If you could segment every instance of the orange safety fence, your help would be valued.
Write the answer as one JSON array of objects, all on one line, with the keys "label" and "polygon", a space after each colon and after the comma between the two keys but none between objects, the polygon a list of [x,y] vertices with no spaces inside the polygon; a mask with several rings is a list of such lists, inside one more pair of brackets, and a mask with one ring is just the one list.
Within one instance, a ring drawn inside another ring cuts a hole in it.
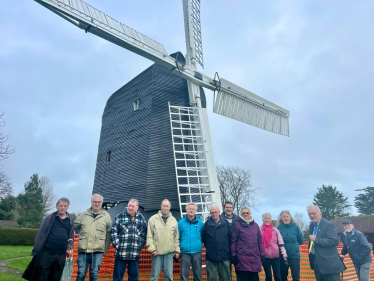
[{"label": "orange safety fence", "polygon": [[[98,276],[100,281],[104,281],[112,280],[112,277],[114,265],[114,256],[115,250],[112,244],[108,252],[105,256],[104,256]],[[300,280],[306,280],[310,281],[315,280],[314,272],[311,269],[309,265],[308,252],[308,243],[304,242],[300,247],[301,260],[300,261]],[[147,250],[145,245],[141,252],[139,271],[139,281],[147,281],[150,279],[151,265],[151,255]],[[344,262],[347,268],[348,269],[342,273],[342,280],[349,281],[358,280],[352,261],[348,255],[346,255]],[[78,241],[78,234],[75,238],[73,257],[74,257],[74,262],[72,280],[76,280],[78,268],[77,267],[77,259],[78,253],[77,249]],[[174,261],[173,272],[174,280],[180,280],[180,263]],[[205,266],[205,247],[202,252],[203,261],[202,280],[207,280]],[[374,280],[374,256],[370,273],[370,280]],[[266,279],[263,272],[259,274],[261,280]],[[338,252],[340,253],[342,246],[342,242],[338,246]],[[233,267],[233,280],[236,280],[235,272]],[[123,280],[127,280],[127,269],[126,272]],[[162,272],[159,279],[160,280],[164,280]],[[87,272],[86,280],[88,280],[89,273]],[[191,270],[190,280],[193,280]],[[289,276],[289,280],[292,280],[290,272]]]}]

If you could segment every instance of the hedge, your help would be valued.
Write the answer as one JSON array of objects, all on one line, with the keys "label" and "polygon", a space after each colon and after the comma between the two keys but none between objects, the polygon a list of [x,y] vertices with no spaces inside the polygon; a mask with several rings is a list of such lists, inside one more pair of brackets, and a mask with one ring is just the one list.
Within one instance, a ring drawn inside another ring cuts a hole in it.
[{"label": "hedge", "polygon": [[24,228],[1,227],[0,227],[0,245],[14,245],[33,246],[35,241],[35,240],[38,229]]}]

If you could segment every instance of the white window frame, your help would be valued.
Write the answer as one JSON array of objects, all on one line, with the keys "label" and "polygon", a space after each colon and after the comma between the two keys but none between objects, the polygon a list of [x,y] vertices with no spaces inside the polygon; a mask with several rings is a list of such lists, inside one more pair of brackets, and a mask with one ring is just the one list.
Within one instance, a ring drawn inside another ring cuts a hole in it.
[{"label": "white window frame", "polygon": [[140,101],[138,98],[137,100],[133,101],[133,111],[137,111],[139,108]]}]

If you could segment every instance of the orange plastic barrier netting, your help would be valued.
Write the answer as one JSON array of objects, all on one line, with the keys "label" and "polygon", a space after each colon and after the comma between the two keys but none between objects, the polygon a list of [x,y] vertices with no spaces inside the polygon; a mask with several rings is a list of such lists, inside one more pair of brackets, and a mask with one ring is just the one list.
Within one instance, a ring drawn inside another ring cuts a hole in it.
[{"label": "orange plastic barrier netting", "polygon": [[[114,256],[115,250],[112,244],[106,256],[104,256],[99,273],[99,281],[112,280],[112,276],[114,264]],[[304,241],[304,244],[300,246],[301,260],[301,265],[300,280],[309,280],[307,281],[315,280],[314,272],[310,269],[308,255],[308,243]],[[145,246],[141,252],[139,275],[139,281],[147,281],[150,279],[151,265],[151,254],[147,250]],[[349,256],[347,255],[344,260],[347,270],[343,272],[343,280],[345,281],[358,280],[356,274],[353,264]],[[74,256],[74,265],[73,269],[72,280],[76,280],[78,268],[77,267],[77,260],[78,250],[77,252],[78,238],[77,234],[75,238],[73,258]],[[174,262],[174,280],[180,280],[180,263]],[[205,268],[205,250],[203,247],[203,276],[202,280],[207,280]],[[374,280],[374,256],[370,274],[370,280]],[[265,279],[264,273],[260,273],[260,279],[263,280]],[[338,246],[338,250],[340,254],[342,246],[342,242]],[[233,269],[233,280],[236,280],[234,268]],[[159,280],[163,280],[163,273],[161,273]],[[127,280],[127,269],[126,273],[123,280]],[[88,272],[87,272],[86,280],[90,280],[88,278]],[[292,280],[290,272],[289,276],[289,280]],[[191,271],[190,280],[193,280]]]}]

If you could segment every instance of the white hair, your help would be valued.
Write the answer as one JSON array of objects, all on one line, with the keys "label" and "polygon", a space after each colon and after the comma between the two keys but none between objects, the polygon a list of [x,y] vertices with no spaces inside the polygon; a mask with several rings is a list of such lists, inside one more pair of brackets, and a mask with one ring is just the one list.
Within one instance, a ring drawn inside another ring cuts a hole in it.
[{"label": "white hair", "polygon": [[316,205],[308,205],[307,207],[307,211],[311,208],[313,207],[317,209],[318,212],[321,212],[320,208]]},{"label": "white hair", "polygon": [[169,207],[171,207],[171,203],[168,199],[164,199],[163,201],[162,199],[161,205],[162,207],[162,203],[165,201],[167,201],[169,203]]},{"label": "white hair", "polygon": [[263,218],[266,216],[270,216],[271,219],[272,217],[270,213],[266,213],[262,215],[262,219]]},{"label": "white hair", "polygon": [[135,203],[136,203],[136,204],[139,208],[139,203],[137,199],[131,198],[133,199],[130,199],[128,203],[132,202]]},{"label": "white hair", "polygon": [[220,210],[220,209],[218,205],[214,203],[210,205],[209,208],[209,213],[213,207],[219,208],[218,209],[219,212]]},{"label": "white hair", "polygon": [[186,206],[186,211],[188,207],[192,205],[193,206],[195,207],[195,210],[197,210],[197,205],[195,203],[191,202],[187,204],[189,205]]},{"label": "white hair", "polygon": [[104,197],[102,195],[98,194],[93,194],[91,197],[91,203],[93,201],[94,197],[101,197],[102,203],[104,201]]},{"label": "white hair", "polygon": [[251,216],[252,214],[250,208],[246,206],[244,206],[240,208],[240,214],[241,214],[243,210],[248,210]]}]

